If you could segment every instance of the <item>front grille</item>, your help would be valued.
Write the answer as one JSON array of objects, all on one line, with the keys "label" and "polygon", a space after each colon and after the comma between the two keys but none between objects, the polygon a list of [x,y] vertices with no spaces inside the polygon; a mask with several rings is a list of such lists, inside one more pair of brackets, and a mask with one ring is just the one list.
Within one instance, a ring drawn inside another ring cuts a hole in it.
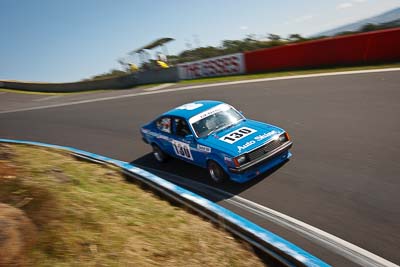
[{"label": "front grille", "polygon": [[278,140],[274,140],[259,148],[258,148],[247,154],[249,162],[255,160],[272,151],[280,146],[288,140],[286,140],[280,141],[279,138]]}]

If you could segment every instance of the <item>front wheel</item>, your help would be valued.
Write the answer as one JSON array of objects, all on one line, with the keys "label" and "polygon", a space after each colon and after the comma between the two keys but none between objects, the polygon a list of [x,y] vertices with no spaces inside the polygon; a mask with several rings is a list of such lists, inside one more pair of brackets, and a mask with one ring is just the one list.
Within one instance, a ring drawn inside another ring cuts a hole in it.
[{"label": "front wheel", "polygon": [[207,165],[208,171],[211,178],[215,183],[221,183],[227,180],[228,176],[222,168],[217,163],[213,161],[209,161]]},{"label": "front wheel", "polygon": [[166,161],[167,161],[168,157],[157,145],[153,144],[152,146],[153,150],[153,155],[158,162],[163,163]]}]

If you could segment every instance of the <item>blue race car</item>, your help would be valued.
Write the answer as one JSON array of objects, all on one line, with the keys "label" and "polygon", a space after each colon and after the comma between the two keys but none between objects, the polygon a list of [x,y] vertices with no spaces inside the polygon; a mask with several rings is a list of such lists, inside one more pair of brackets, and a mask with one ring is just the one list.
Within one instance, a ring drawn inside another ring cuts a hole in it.
[{"label": "blue race car", "polygon": [[144,142],[152,146],[155,159],[160,162],[165,162],[171,156],[208,169],[209,174],[214,182],[219,183],[229,178],[234,181],[242,183],[247,181],[268,170],[291,157],[289,150],[292,146],[289,135],[282,129],[272,125],[248,119],[233,107],[225,103],[217,101],[197,101],[180,106],[161,115],[153,121],[143,126],[141,132]]}]

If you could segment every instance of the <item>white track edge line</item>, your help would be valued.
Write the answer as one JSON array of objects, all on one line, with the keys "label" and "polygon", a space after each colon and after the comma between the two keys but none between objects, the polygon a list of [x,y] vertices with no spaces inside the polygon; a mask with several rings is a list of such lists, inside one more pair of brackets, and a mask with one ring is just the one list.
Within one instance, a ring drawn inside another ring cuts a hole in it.
[{"label": "white track edge line", "polygon": [[[228,200],[228,202],[236,206],[238,206],[248,210],[252,213],[259,214],[260,212],[256,209],[250,207],[254,206],[264,212],[265,212],[262,217],[267,217],[272,221],[284,227],[300,233],[301,234],[308,236],[314,239],[317,239],[331,247],[336,249],[340,249],[343,253],[336,252],[352,261],[354,261],[353,257],[357,258],[364,264],[371,266],[379,266],[396,267],[397,265],[381,257],[366,250],[340,238],[315,227],[298,220],[294,218],[274,210],[235,195],[233,198]],[[234,199],[239,199],[243,202],[248,203],[248,206],[237,201]],[[282,225],[283,223],[286,227]]]},{"label": "white track edge line", "polygon": [[[189,181],[194,184],[202,184],[200,185],[220,193],[226,196],[231,196],[226,201],[236,206],[255,214],[260,215],[260,212],[255,209],[256,208],[266,213],[263,217],[267,216],[269,220],[281,226],[290,230],[309,237],[315,240],[318,240],[323,243],[334,249],[339,249],[342,251],[334,251],[351,261],[360,264],[353,259],[354,256],[363,263],[369,266],[399,267],[397,265],[377,255],[329,233],[299,220],[277,211],[239,196],[234,195],[221,189],[212,187],[206,184],[195,181]],[[174,176],[182,181],[186,180],[183,177],[156,169],[145,167],[147,169],[167,174],[167,175]],[[241,202],[247,203],[245,204],[239,202]]]},{"label": "white track edge line", "polygon": [[163,89],[168,87],[174,85],[174,83],[164,83],[166,84],[162,84],[154,87],[142,89],[145,91],[153,91]]},{"label": "white track edge line", "polygon": [[300,75],[269,78],[246,80],[227,82],[208,84],[194,85],[190,86],[167,89],[163,90],[146,92],[141,92],[124,95],[115,96],[92,99],[85,100],[67,103],[55,104],[35,107],[27,108],[23,108],[11,110],[0,111],[0,114],[3,114],[16,112],[37,110],[51,108],[82,104],[103,101],[125,98],[146,95],[159,94],[163,93],[180,91],[196,89],[208,87],[217,87],[229,85],[252,83],[271,81],[296,79],[305,78],[322,77],[327,76],[346,75],[355,74],[374,73],[383,72],[400,71],[400,68],[389,68],[385,69],[374,69],[370,70],[348,71],[329,73],[312,74]]},{"label": "white track edge line", "polygon": [[[128,175],[141,181],[151,187],[157,189],[155,190],[159,190],[176,201],[183,204],[188,206],[203,216],[207,218],[216,223],[221,225],[221,221],[198,208],[191,204],[175,196],[164,189],[156,186],[150,182],[145,179],[142,178],[136,174],[123,170],[124,173]],[[260,249],[261,250],[273,257],[280,262],[285,264],[286,260],[282,258],[282,257],[270,250],[264,248],[264,246],[260,244],[256,241],[248,237],[227,224],[223,224],[223,227],[227,229],[229,231],[235,234],[244,240]]]},{"label": "white track edge line", "polygon": [[45,97],[43,98],[35,99],[32,101],[36,101],[37,102],[49,100],[61,97],[60,95],[53,95],[51,96]]}]

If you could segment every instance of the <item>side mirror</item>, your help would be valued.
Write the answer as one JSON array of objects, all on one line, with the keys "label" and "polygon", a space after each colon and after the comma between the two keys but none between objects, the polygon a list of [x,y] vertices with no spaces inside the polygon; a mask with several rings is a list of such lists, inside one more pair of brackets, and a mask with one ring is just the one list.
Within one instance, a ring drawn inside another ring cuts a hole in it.
[{"label": "side mirror", "polygon": [[192,142],[194,141],[194,136],[191,134],[189,134],[185,136],[184,139],[185,141]]}]

